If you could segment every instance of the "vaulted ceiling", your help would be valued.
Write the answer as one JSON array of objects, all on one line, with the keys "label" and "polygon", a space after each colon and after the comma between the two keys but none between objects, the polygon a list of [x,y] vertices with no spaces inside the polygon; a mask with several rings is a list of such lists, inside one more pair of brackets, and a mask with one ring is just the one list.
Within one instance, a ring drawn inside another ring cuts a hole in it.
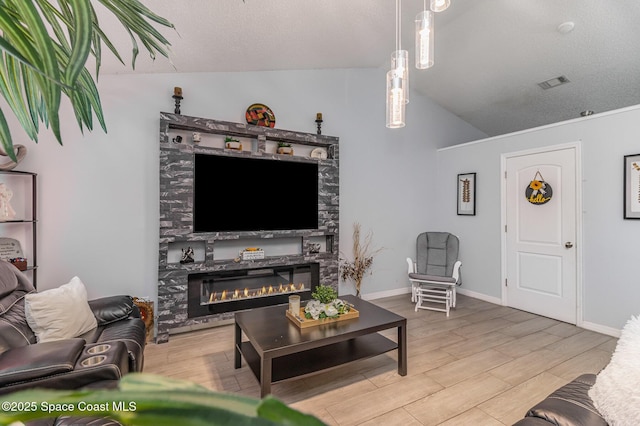
[{"label": "vaulted ceiling", "polygon": [[[497,135],[579,117],[582,111],[591,110],[597,113],[640,103],[640,0],[451,0],[451,7],[436,15],[435,66],[427,70],[410,70],[411,87],[489,135]],[[135,72],[146,73],[332,69],[339,68],[390,67],[390,53],[395,49],[395,2],[391,0],[167,0],[142,0],[150,9],[173,22],[177,31],[162,30],[172,43],[171,61],[160,58],[153,62],[141,54]],[[423,7],[423,0],[402,0],[402,48],[409,50],[412,64],[414,43],[413,29],[415,16]],[[116,22],[108,33],[122,52],[130,48],[128,34],[118,30]],[[112,74],[133,72],[112,60],[105,55],[102,72]],[[544,91],[538,83],[564,75],[570,82]],[[574,25],[570,32],[559,31],[559,25],[570,22]],[[101,19],[111,27],[109,15]]]}]

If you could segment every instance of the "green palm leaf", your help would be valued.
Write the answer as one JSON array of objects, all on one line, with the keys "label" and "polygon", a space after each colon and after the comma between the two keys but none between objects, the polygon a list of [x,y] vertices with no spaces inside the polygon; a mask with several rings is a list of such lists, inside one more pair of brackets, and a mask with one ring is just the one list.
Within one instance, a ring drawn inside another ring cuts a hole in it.
[{"label": "green palm leaf", "polygon": [[[29,138],[37,142],[40,122],[51,129],[58,142],[62,143],[59,114],[62,94],[70,99],[80,130],[93,128],[94,115],[106,133],[106,127],[99,95],[94,81],[85,66],[90,55],[96,60],[96,79],[99,73],[103,43],[121,63],[122,58],[100,27],[91,1],[98,1],[115,15],[131,38],[132,46],[132,67],[134,67],[141,43],[153,59],[158,54],[168,57],[170,43],[152,24],[173,28],[169,21],[152,12],[138,0],[57,0],[54,5],[53,0],[2,0],[0,10],[0,92]],[[16,160],[11,135],[4,112],[0,110],[0,144],[12,159]]]},{"label": "green palm leaf", "polygon": [[[301,413],[288,407],[280,401],[269,396],[262,400],[224,393],[213,392],[196,384],[144,373],[132,373],[123,377],[117,390],[81,390],[73,391],[29,390],[3,396],[3,400],[9,402],[28,402],[35,404],[36,410],[18,412],[0,411],[0,425],[6,425],[16,421],[26,421],[35,419],[56,417],[61,415],[96,416],[110,416],[125,425],[171,426],[175,425],[202,426],[228,425],[233,426],[299,425],[310,426],[323,426],[322,422],[312,416]],[[86,409],[87,403],[93,407],[89,413]],[[50,407],[55,408],[48,412]]]}]

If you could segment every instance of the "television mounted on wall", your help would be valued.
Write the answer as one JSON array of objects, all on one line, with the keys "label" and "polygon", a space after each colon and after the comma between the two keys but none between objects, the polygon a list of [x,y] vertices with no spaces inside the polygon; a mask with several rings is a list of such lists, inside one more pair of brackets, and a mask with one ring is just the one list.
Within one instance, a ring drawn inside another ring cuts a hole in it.
[{"label": "television mounted on wall", "polygon": [[206,154],[194,154],[193,229],[194,233],[217,232],[267,231],[286,230],[318,229],[318,162],[293,161],[267,158]]}]

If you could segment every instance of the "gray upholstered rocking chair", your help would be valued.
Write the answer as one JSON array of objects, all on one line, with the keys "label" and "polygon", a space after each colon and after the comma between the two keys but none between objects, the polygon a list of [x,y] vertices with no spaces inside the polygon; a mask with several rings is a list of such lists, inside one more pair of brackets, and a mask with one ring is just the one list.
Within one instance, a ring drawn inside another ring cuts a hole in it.
[{"label": "gray upholstered rocking chair", "polygon": [[[446,312],[448,317],[451,308],[456,306],[456,288],[460,283],[460,267],[462,262],[458,260],[459,252],[459,240],[457,236],[446,232],[424,232],[417,237],[416,256],[415,263],[411,258],[407,258],[409,279],[411,283],[411,300],[416,303],[415,310],[424,309]],[[445,304],[442,309],[437,304]]]}]

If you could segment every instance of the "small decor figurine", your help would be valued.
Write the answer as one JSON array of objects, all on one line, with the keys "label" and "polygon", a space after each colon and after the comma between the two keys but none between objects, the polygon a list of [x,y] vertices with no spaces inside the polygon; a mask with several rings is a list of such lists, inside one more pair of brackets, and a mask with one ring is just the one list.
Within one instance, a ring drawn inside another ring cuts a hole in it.
[{"label": "small decor figurine", "polygon": [[174,87],[174,93],[173,97],[175,101],[175,106],[174,113],[177,114],[181,114],[180,107],[180,103],[183,98],[182,93],[182,88],[180,87]]},{"label": "small decor figurine", "polygon": [[10,220],[15,218],[16,214],[10,203],[13,193],[4,183],[0,183],[0,220]]},{"label": "small decor figurine", "polygon": [[194,261],[194,251],[191,247],[187,247],[187,249],[182,248],[182,257],[180,261],[181,264],[189,263],[193,263]]}]

